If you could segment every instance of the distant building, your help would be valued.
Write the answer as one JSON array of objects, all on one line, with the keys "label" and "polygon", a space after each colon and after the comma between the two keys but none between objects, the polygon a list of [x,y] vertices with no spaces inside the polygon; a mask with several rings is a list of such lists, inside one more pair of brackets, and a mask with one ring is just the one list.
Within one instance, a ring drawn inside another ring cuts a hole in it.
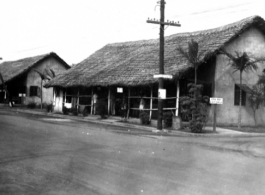
[{"label": "distant building", "polygon": [[[194,82],[194,69],[190,66],[185,58],[175,49],[179,46],[187,49],[189,41],[194,40],[198,42],[202,53],[198,70],[198,83],[204,85],[204,94],[213,97],[223,98],[223,104],[217,107],[218,124],[229,125],[236,125],[238,120],[239,90],[239,72],[234,72],[233,68],[229,65],[229,60],[226,56],[219,54],[218,50],[223,49],[232,54],[236,52],[246,52],[251,56],[258,58],[265,57],[265,22],[260,16],[253,16],[234,23],[213,29],[187,33],[180,33],[165,37],[165,61],[164,65],[165,73],[173,76],[173,80],[166,80],[164,86],[167,91],[164,108],[165,112],[172,112],[177,116],[181,116],[185,120],[178,102],[179,97],[188,94],[187,87],[188,83]],[[139,106],[141,98],[145,100],[145,110],[150,114],[150,118],[157,119],[158,80],[152,76],[159,73],[159,39],[149,40],[109,44],[96,52],[63,74],[57,77],[47,84],[47,87],[56,87],[64,95],[59,97],[63,103],[63,105],[84,107],[85,106],[92,110],[91,98],[93,93],[97,93],[99,99],[103,99],[108,103],[109,113],[120,114],[117,112],[110,112],[111,104],[114,96],[116,101],[115,108],[119,110],[119,101],[123,95],[128,97],[129,112],[128,115],[132,117],[139,117]],[[243,92],[242,125],[254,125],[253,113],[247,101],[248,93],[252,85],[256,83],[260,74],[265,68],[265,62],[259,62],[257,72],[252,72],[244,73],[242,86]],[[265,124],[265,107],[262,106],[256,115],[258,124]],[[209,118],[208,122],[212,122],[213,108],[209,103]],[[117,92],[117,87],[123,88],[122,93]]]},{"label": "distant building", "polygon": [[[2,74],[4,81],[11,96],[12,100],[15,104],[19,104],[26,105],[33,102],[33,103],[40,104],[41,102],[40,94],[41,96],[41,90],[44,90],[42,95],[43,99],[43,103],[50,104],[53,100],[54,91],[53,88],[47,89],[45,88],[41,89],[41,78],[39,74],[35,70],[39,71],[41,73],[45,73],[45,69],[46,70],[52,69],[56,76],[71,67],[55,53],[51,53],[22,59],[15,61],[10,61],[4,62],[0,64],[0,73]],[[9,98],[6,93],[1,86],[2,82],[0,80],[0,90],[1,88],[0,97],[0,103],[7,103]],[[42,83],[45,84],[46,80]]]}]

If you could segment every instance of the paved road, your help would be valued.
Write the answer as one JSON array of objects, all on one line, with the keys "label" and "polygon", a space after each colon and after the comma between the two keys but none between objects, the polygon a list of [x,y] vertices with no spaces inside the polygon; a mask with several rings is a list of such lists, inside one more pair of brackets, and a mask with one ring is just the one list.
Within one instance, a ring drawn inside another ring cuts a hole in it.
[{"label": "paved road", "polygon": [[208,195],[237,194],[265,194],[265,162],[264,137],[199,137],[177,136],[158,136],[147,131],[95,124],[44,116],[37,116],[0,110],[0,194],[51,195],[58,195],[129,194],[164,194],[192,195],[197,194]]}]

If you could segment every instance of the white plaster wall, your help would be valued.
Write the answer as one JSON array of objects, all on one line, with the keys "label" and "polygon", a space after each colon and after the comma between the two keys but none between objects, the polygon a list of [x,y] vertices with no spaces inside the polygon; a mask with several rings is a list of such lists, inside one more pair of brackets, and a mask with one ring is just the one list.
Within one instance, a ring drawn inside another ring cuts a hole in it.
[{"label": "white plaster wall", "polygon": [[[61,64],[58,60],[52,57],[46,59],[45,60],[34,67],[28,72],[26,85],[27,87],[27,91],[26,104],[31,103],[29,102],[34,102],[38,104],[42,103],[41,102],[41,98],[36,96],[32,97],[28,96],[30,95],[30,86],[37,86],[41,87],[41,79],[39,74],[35,71],[33,70],[37,70],[40,72],[44,72],[45,69],[53,69],[56,75],[57,74],[66,70],[65,66]],[[44,88],[43,86],[42,90],[42,93],[43,103],[45,103],[49,104],[53,102],[53,88]],[[43,81],[43,85],[45,84],[45,81]]]},{"label": "white plaster wall", "polygon": [[[214,97],[218,97],[223,98],[224,104],[217,106],[217,124],[224,124],[228,125],[232,124],[236,125],[238,121],[239,106],[234,106],[234,89],[235,83],[240,83],[239,75],[239,71],[233,73],[234,69],[227,63],[229,63],[228,58],[224,55],[218,55],[216,59],[215,86]],[[258,58],[265,57],[265,37],[262,32],[257,29],[252,27],[226,46],[225,49],[228,52],[235,55],[235,51],[242,53],[242,52],[246,52],[252,57]],[[261,75],[262,71],[265,67],[265,62],[260,62],[262,63],[258,63],[258,70],[253,72],[251,71],[247,73],[243,71],[242,82],[243,84],[252,85],[256,84],[258,79],[258,75]],[[242,125],[254,125],[253,111],[251,109],[247,99],[247,105],[242,107]],[[262,105],[257,114],[257,119],[258,124],[265,124],[265,109]],[[211,110],[210,118],[212,119],[212,108]]]},{"label": "white plaster wall", "polygon": [[55,98],[54,108],[54,112],[62,112],[63,104],[63,90],[58,90],[58,94]]}]

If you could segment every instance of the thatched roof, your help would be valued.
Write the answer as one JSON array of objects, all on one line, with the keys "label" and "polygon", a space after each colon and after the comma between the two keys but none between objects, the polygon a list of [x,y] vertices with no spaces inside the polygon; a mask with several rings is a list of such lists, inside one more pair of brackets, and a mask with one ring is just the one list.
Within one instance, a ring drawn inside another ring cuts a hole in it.
[{"label": "thatched roof", "polygon": [[[50,53],[33,57],[30,57],[22,59],[15,61],[7,61],[0,64],[0,72],[2,75],[5,82],[8,82],[21,75],[25,73],[31,69],[33,67],[44,60],[50,57],[53,57],[60,61],[67,69],[71,67],[70,66],[54,52],[52,52]],[[2,84],[1,80],[0,82],[0,86]]]},{"label": "thatched roof", "polygon": [[[155,39],[153,40],[147,40],[131,42],[109,44],[97,51],[86,59],[56,78],[49,82],[46,87],[56,86],[61,87],[90,86],[98,86],[119,85],[130,86],[151,84],[158,81],[152,76],[159,73],[159,39]],[[190,66],[187,61],[176,49],[179,45],[183,48],[187,48],[188,43],[192,38],[199,43],[200,50],[203,52],[202,59],[209,57],[209,53],[214,54],[219,48],[224,46],[230,41],[237,37],[249,27],[254,26],[265,32],[265,22],[260,16],[253,16],[237,22],[217,28],[213,29],[188,33],[180,33],[165,37],[165,59],[164,64],[165,74],[170,74],[175,76],[188,70]]]}]

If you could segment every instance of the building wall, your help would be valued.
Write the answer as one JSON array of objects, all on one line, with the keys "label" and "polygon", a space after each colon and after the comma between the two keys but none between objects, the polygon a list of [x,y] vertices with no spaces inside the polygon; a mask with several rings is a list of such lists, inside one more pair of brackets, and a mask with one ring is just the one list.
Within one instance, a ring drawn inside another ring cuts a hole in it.
[{"label": "building wall", "polygon": [[[27,96],[25,100],[25,104],[29,104],[30,102],[34,102],[38,104],[42,103],[41,102],[41,98],[37,96],[30,97],[30,86],[41,86],[41,78],[39,74],[35,71],[33,70],[37,70],[40,72],[44,72],[45,69],[53,69],[56,75],[61,72],[65,70],[66,70],[65,66],[61,64],[58,60],[52,57],[50,57],[41,62],[36,66],[31,69],[28,73],[26,81],[27,92]],[[43,86],[42,90],[43,103],[49,104],[53,102],[53,88],[44,88]],[[45,84],[45,81],[43,81],[43,85]]]},{"label": "building wall", "polygon": [[[238,121],[239,106],[234,106],[234,91],[235,83],[240,83],[239,70],[233,74],[234,70],[229,64],[228,58],[224,55],[218,55],[216,59],[215,86],[214,97],[218,97],[223,98],[223,105],[217,105],[217,123],[219,124],[232,125],[230,124],[236,125]],[[265,37],[260,30],[253,27],[245,31],[241,36],[240,36],[227,45],[224,49],[231,54],[235,55],[235,51],[241,52],[247,52],[251,56],[258,58],[265,57]],[[258,63],[258,70],[253,72],[251,71],[247,73],[243,71],[242,82],[243,84],[252,85],[256,84],[258,79],[258,75],[262,75],[262,71],[265,67],[265,62],[260,62],[262,63]],[[242,106],[242,120],[241,118],[242,125],[254,125],[253,111],[251,109],[247,99],[246,106]],[[265,125],[265,107],[261,105],[261,108],[257,112],[257,123]],[[210,120],[212,120],[212,110],[211,108]]]},{"label": "building wall", "polygon": [[61,89],[57,89],[57,92],[55,96],[54,94],[54,112],[62,112],[63,104],[63,90]]}]

